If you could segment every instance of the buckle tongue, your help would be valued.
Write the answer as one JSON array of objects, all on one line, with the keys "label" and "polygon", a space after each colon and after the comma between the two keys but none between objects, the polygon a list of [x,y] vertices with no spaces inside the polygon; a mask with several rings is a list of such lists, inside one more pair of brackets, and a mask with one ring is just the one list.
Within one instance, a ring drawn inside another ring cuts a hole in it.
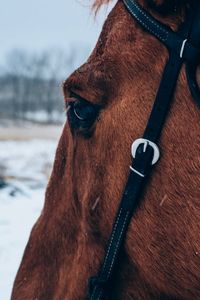
[{"label": "buckle tongue", "polygon": [[153,142],[147,139],[141,138],[134,141],[131,147],[131,151],[133,158],[135,158],[138,147],[142,144],[144,145],[143,148],[143,152],[147,152],[146,151],[148,145],[152,147],[154,154],[153,153],[152,163],[151,163],[152,165],[156,164],[160,157],[160,151],[157,145]]}]

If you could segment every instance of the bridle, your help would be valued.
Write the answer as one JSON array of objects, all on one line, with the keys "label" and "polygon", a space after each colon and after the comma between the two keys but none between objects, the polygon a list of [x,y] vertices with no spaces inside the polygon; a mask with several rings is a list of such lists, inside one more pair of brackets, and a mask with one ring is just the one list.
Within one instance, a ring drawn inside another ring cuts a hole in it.
[{"label": "bridle", "polygon": [[132,217],[139,203],[139,199],[147,183],[147,180],[154,166],[158,161],[160,157],[160,151],[157,144],[161,134],[163,126],[170,108],[170,104],[173,98],[176,85],[183,63],[185,63],[188,84],[192,95],[198,106],[200,106],[200,91],[196,77],[197,69],[200,62],[200,3],[196,3],[195,7],[189,9],[185,22],[181,24],[179,30],[175,32],[155,19],[134,0],[123,0],[125,6],[129,12],[144,29],[154,36],[166,46],[169,51],[169,58],[166,64],[151,113],[145,130],[142,138],[140,138],[133,142],[131,150],[133,158],[128,179],[117,214],[109,240],[106,254],[98,276],[90,278],[89,283],[88,296],[87,300],[98,300],[105,299],[107,287],[111,281],[114,270],[119,260],[119,255]]}]

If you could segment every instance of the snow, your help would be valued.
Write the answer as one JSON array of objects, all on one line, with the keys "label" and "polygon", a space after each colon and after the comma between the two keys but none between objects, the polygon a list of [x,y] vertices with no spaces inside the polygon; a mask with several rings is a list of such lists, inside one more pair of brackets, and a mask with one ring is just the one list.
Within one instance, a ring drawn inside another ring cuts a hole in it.
[{"label": "snow", "polygon": [[0,295],[1,300],[9,300],[14,279],[20,263],[32,227],[39,216],[44,202],[44,194],[49,175],[51,170],[57,143],[57,140],[31,140],[29,141],[0,141],[0,238],[0,273],[1,277],[0,284]]}]

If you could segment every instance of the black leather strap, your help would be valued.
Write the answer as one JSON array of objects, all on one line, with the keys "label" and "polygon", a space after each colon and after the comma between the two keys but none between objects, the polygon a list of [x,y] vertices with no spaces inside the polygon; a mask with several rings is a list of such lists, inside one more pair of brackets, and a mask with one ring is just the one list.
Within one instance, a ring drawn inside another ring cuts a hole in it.
[{"label": "black leather strap", "polygon": [[186,71],[187,79],[190,90],[193,97],[193,98],[200,109],[200,90],[199,85],[197,79],[197,77],[198,65],[188,64],[186,64]]},{"label": "black leather strap", "polygon": [[144,138],[157,143],[161,133],[165,119],[170,108],[171,99],[173,98],[174,90],[176,86],[177,79],[179,75],[180,69],[182,65],[183,61],[175,52],[171,52],[168,63],[166,65],[158,91],[156,97],[152,111],[149,119],[143,136]]},{"label": "black leather strap", "polygon": [[[100,273],[98,277],[93,277],[90,282],[89,295],[88,300],[97,300],[104,299],[104,295],[113,273],[114,268],[118,262],[119,256],[119,252],[122,246],[129,223],[135,210],[138,206],[140,197],[152,168],[153,150],[151,146],[147,145],[145,152],[142,144],[137,150],[135,159],[133,161],[130,173],[117,215],[109,242],[107,252]],[[158,139],[164,120],[166,117],[171,100],[182,62],[182,60],[175,54],[171,54],[169,61],[166,66],[161,84],[152,113],[145,131],[144,137],[153,142]],[[162,90],[163,86],[165,90]]]},{"label": "black leather strap", "polygon": [[[189,62],[187,62],[186,65],[186,72],[188,83],[191,93],[199,108],[200,108],[200,90],[197,79],[197,71],[199,64],[200,63],[197,64]],[[200,3],[197,8],[195,10],[193,16],[193,23],[190,38],[189,36],[189,40],[195,47],[200,48]],[[199,61],[197,62],[200,62],[200,58],[199,56]]]},{"label": "black leather strap", "polygon": [[[133,164],[132,168],[137,169],[138,173],[131,171],[128,180],[117,215],[109,241],[107,251],[99,276],[91,278],[89,284],[89,295],[88,299],[93,300],[97,300],[104,299],[105,293],[109,284],[115,268],[119,258],[119,253],[123,244],[126,232],[131,219],[134,212],[138,205],[139,197],[142,191],[147,177],[146,177],[151,168],[151,163],[153,155],[152,148],[148,146],[144,153],[142,147],[138,149],[136,157]],[[144,176],[137,175],[139,173],[144,174]]]},{"label": "black leather strap", "polygon": [[177,55],[181,56],[184,60],[193,62],[198,60],[200,57],[200,49],[192,45],[189,41],[185,41],[185,38],[182,37],[177,33],[171,30],[168,26],[164,25],[157,20],[152,16],[145,10],[134,0],[124,0],[123,2],[131,14],[138,22],[141,26],[149,32],[160,40],[169,50],[177,53]]},{"label": "black leather strap", "polygon": [[[89,282],[89,287],[88,300],[101,300],[105,298],[108,287],[112,289],[110,286],[114,270],[119,261],[119,254],[122,249],[123,244],[130,221],[134,212],[138,206],[140,197],[143,192],[152,169],[152,165],[155,157],[155,148],[157,149],[156,143],[159,138],[166,118],[168,113],[182,64],[186,60],[190,65],[197,61],[196,55],[200,55],[200,51],[188,42],[186,47],[182,49],[181,45],[186,40],[190,41],[191,28],[195,26],[190,14],[187,20],[176,34],[172,32],[172,30],[161,24],[144,11],[134,0],[123,0],[126,6],[130,12],[143,27],[153,34],[169,48],[169,59],[166,65],[156,97],[151,114],[146,127],[143,137],[144,142],[140,142],[134,153],[134,158],[130,168],[131,170],[121,201],[108,244],[106,255],[100,271],[98,277],[92,277]],[[199,16],[200,19],[200,11]]]},{"label": "black leather strap", "polygon": [[[164,25],[152,16],[145,10],[134,0],[123,0],[124,3],[128,10],[131,14],[138,22],[141,26],[160,40],[168,49],[170,51],[176,52],[186,63],[186,73],[189,87],[192,95],[198,106],[200,107],[200,90],[197,79],[197,69],[200,62],[200,3],[198,3],[196,7],[189,12],[190,16],[186,22],[188,22],[188,29],[191,34],[188,39],[173,31],[168,26]],[[192,17],[194,19],[190,22]]]}]

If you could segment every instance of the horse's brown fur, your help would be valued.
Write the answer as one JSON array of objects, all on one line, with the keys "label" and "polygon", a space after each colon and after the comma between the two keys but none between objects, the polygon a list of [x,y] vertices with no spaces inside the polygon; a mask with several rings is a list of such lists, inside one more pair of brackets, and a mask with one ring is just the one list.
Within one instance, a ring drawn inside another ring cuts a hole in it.
[{"label": "horse's brown fur", "polygon": [[[152,36],[144,31],[129,14],[120,0],[118,2],[106,22],[96,47],[87,62],[71,75],[64,84],[65,100],[70,101],[68,92],[73,91],[92,102],[102,104],[103,108],[90,138],[85,138],[78,130],[72,131],[66,122],[58,147],[52,174],[46,193],[45,205],[42,214],[33,229],[13,288],[12,300],[78,300],[85,299],[88,278],[97,274],[104,254],[107,240],[111,231],[113,221],[127,178],[131,161],[130,148],[132,141],[141,136],[145,127],[168,55],[165,47]],[[132,220],[126,240],[121,263],[115,276],[115,286],[110,292],[109,299],[122,300],[139,299],[200,299],[200,155],[199,112],[192,99],[186,83],[184,68],[177,83],[176,95],[161,138],[162,159],[156,167],[140,206]],[[184,16],[184,5],[181,11],[163,17],[153,10],[150,12],[173,28],[177,28]],[[149,9],[147,3],[141,0],[140,3]],[[96,1],[100,4],[107,1]]]}]

